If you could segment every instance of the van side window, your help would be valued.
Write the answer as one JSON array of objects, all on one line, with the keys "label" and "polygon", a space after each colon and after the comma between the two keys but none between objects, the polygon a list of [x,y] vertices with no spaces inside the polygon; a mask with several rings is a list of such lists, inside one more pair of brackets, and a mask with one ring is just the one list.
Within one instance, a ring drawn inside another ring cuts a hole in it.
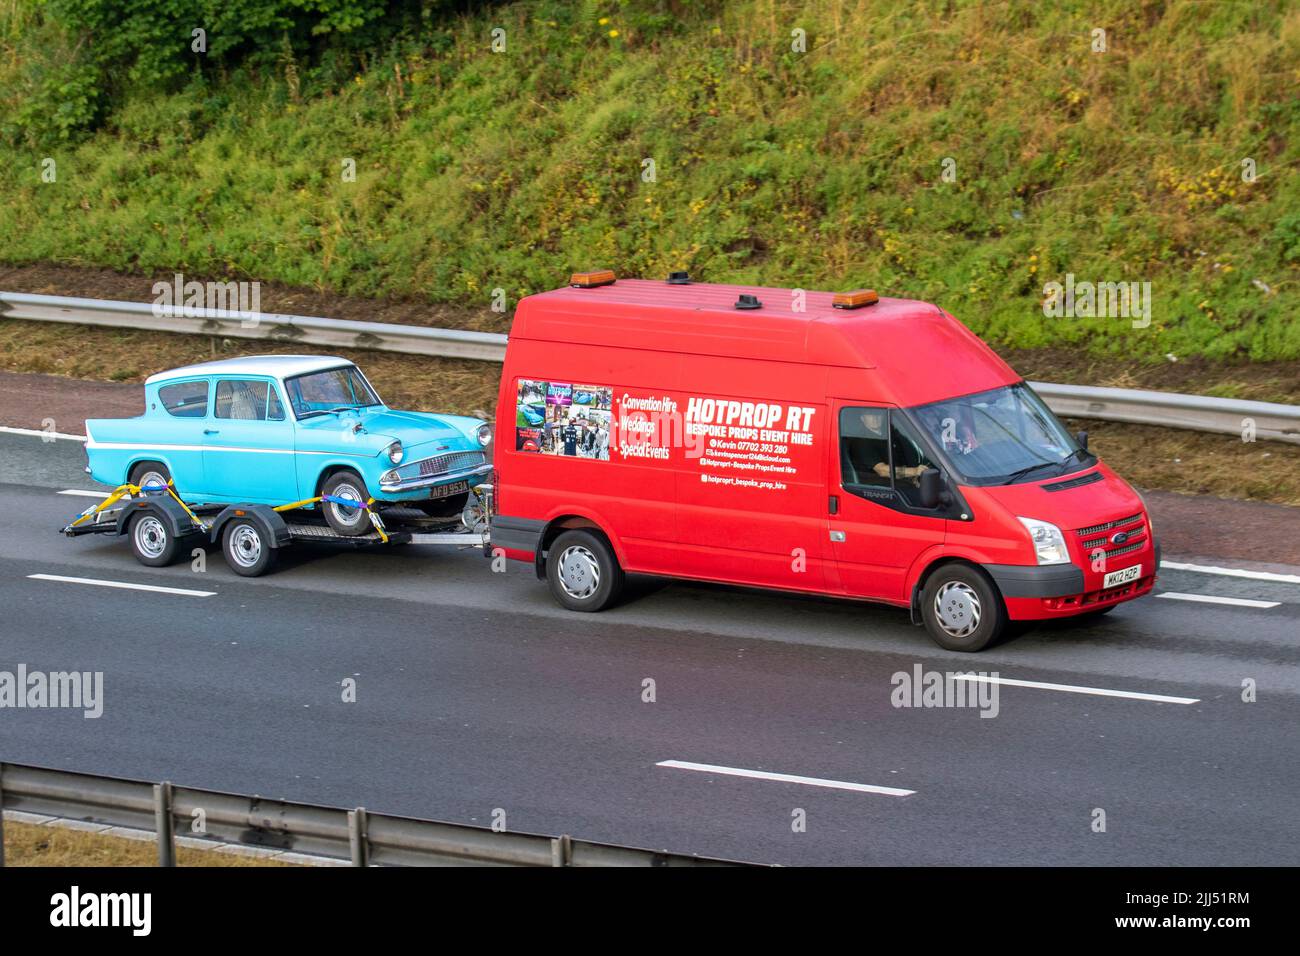
[{"label": "van side window", "polygon": [[890,487],[890,444],[888,438],[888,409],[871,407],[844,407],[839,412],[839,436],[842,483],[846,486],[862,486],[886,489]]},{"label": "van side window", "polygon": [[201,418],[206,416],[208,393],[208,380],[199,380],[160,386],[158,394],[160,402],[169,414],[176,417]]},{"label": "van side window", "polygon": [[914,507],[920,507],[919,480],[919,469],[935,468],[913,428],[899,416],[891,416],[891,449],[895,480],[895,488],[908,504]]}]

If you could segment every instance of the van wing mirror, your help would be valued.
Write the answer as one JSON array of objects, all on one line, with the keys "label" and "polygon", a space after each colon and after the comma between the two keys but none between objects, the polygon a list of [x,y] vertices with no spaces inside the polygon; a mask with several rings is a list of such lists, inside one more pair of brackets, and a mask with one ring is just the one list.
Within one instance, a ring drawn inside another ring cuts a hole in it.
[{"label": "van wing mirror", "polygon": [[935,468],[925,468],[919,478],[919,498],[921,506],[928,509],[932,509],[951,504],[952,500],[952,495],[947,489],[943,474]]},{"label": "van wing mirror", "polygon": [[1086,452],[1088,449],[1088,440],[1089,438],[1087,430],[1083,430],[1076,433],[1075,440],[1082,450]]}]

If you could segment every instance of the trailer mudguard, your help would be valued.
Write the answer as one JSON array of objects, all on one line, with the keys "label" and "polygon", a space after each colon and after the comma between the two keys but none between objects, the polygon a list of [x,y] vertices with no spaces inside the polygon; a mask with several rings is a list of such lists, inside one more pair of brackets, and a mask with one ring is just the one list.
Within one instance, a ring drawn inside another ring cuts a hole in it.
[{"label": "trailer mudguard", "polygon": [[182,504],[169,495],[163,494],[154,494],[139,498],[134,498],[126,502],[117,514],[116,525],[116,535],[126,535],[131,518],[138,512],[149,510],[163,521],[171,535],[177,539],[193,534],[202,532],[202,528],[196,525]]},{"label": "trailer mudguard", "polygon": [[219,544],[225,525],[234,518],[248,518],[258,524],[267,543],[274,548],[286,546],[291,542],[290,532],[282,516],[271,506],[262,504],[240,504],[228,506],[219,513],[212,523],[210,533],[212,544]]}]

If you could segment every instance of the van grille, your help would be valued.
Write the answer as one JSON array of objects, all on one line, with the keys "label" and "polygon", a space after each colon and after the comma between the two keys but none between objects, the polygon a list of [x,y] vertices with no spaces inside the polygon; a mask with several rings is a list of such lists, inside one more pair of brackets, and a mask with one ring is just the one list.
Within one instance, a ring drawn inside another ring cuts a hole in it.
[{"label": "van grille", "polygon": [[[1100,549],[1108,558],[1124,555],[1141,549],[1146,543],[1147,533],[1143,513],[1076,530],[1076,534],[1081,538],[1080,545],[1086,553],[1091,554]],[[1111,533],[1118,530],[1128,530],[1129,538],[1122,545],[1110,546],[1109,539]]]}]

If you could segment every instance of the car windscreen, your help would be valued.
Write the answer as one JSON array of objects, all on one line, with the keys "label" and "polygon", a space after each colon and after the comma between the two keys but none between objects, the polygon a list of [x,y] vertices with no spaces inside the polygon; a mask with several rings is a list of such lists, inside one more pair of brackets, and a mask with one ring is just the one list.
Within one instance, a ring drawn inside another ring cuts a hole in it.
[{"label": "car windscreen", "polygon": [[336,408],[372,406],[381,404],[380,400],[355,366],[343,366],[286,379],[285,383],[290,403],[296,416],[300,418],[316,413],[324,413]]},{"label": "car windscreen", "polygon": [[1005,484],[1051,477],[1091,464],[1092,460],[1038,396],[1025,383],[1018,384],[909,409],[910,417],[920,425],[936,448],[941,449],[960,481],[975,485]]}]

